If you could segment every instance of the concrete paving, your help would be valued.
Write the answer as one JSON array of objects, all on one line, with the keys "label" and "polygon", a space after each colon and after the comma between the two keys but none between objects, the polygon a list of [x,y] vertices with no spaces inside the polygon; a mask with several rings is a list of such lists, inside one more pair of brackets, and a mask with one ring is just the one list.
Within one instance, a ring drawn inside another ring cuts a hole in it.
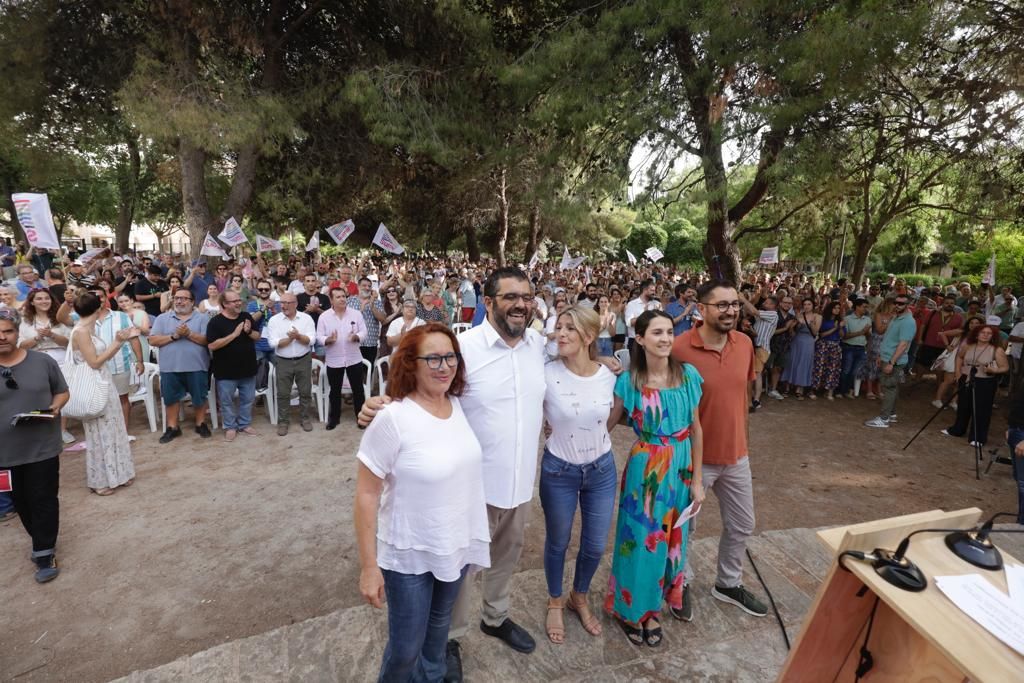
[{"label": "concrete paving", "polygon": [[[690,553],[695,565],[694,622],[684,623],[664,617],[665,640],[659,649],[633,647],[609,618],[603,618],[603,634],[595,638],[586,633],[572,614],[566,611],[566,643],[554,646],[544,637],[545,584],[542,570],[523,571],[514,578],[512,616],[539,641],[535,653],[521,655],[473,628],[462,644],[465,679],[471,683],[547,682],[568,683],[664,683],[684,681],[760,682],[774,680],[786,656],[786,647],[778,624],[771,612],[764,618],[752,617],[711,597],[717,546],[713,537],[691,543]],[[280,681],[349,683],[376,680],[386,635],[386,612],[361,605],[273,630],[267,633],[227,643],[147,671],[135,671],[115,683],[239,683]],[[832,560],[810,528],[766,532],[751,539],[748,545],[763,578],[772,593],[792,641]],[[611,563],[607,556],[594,581],[590,607],[597,612]],[[1002,535],[998,543],[1015,557],[1024,557],[1024,536]],[[745,584],[763,599],[764,592],[748,563]]]}]

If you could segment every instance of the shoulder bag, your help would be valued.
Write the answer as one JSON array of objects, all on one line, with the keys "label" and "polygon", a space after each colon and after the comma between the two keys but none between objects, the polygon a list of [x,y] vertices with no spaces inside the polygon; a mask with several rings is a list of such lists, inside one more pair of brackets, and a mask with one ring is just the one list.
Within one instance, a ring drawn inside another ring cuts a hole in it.
[{"label": "shoulder bag", "polygon": [[70,393],[70,398],[61,411],[65,416],[84,421],[95,419],[103,414],[107,406],[110,387],[110,382],[104,379],[102,372],[91,367],[85,362],[76,362],[73,351],[74,331],[72,333],[61,369]]}]

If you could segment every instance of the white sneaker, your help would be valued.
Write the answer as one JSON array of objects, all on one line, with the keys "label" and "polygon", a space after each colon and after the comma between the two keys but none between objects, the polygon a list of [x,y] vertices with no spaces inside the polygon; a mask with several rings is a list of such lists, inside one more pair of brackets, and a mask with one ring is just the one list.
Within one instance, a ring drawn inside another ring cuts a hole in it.
[{"label": "white sneaker", "polygon": [[863,425],[875,428],[888,428],[890,422],[879,416],[867,421]]},{"label": "white sneaker", "polygon": [[971,447],[980,448],[984,446],[984,445],[980,443],[975,441],[971,441],[969,444]]},{"label": "white sneaker", "polygon": [[956,410],[958,409],[958,404],[955,402],[951,402],[949,405],[951,409],[955,411]]},{"label": "white sneaker", "polygon": [[132,435],[128,435],[127,439],[129,443],[136,441],[136,437]]},{"label": "white sneaker", "polygon": [[943,429],[939,431],[941,432],[940,433],[945,436],[952,436],[948,431],[948,429]]},{"label": "white sneaker", "polygon": [[894,424],[898,422],[897,415],[895,414],[891,414],[893,415],[890,415],[887,421],[890,424]]},{"label": "white sneaker", "polygon": [[779,400],[783,400],[784,396],[776,390],[771,390],[768,392],[768,396],[774,399]]},{"label": "white sneaker", "polygon": [[937,399],[931,402],[932,406],[936,408],[942,408],[944,404],[943,403],[943,402]]},{"label": "white sneaker", "polygon": [[62,430],[62,442],[65,444],[71,444],[76,441],[76,437],[66,430]]}]

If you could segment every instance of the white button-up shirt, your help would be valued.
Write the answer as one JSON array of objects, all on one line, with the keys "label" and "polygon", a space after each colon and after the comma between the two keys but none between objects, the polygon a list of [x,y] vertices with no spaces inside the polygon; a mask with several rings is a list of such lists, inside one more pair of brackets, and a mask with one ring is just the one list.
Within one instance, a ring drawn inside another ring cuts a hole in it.
[{"label": "white button-up shirt", "polygon": [[[363,359],[360,349],[359,341],[353,342],[348,338],[355,332],[362,340],[368,332],[361,312],[353,308],[347,308],[340,318],[333,308],[320,315],[317,324],[317,342],[325,345],[325,362],[328,368],[342,368],[361,363]],[[326,340],[332,333],[337,333],[337,339],[333,344],[327,345]]]},{"label": "white button-up shirt", "polygon": [[531,500],[536,476],[539,438],[543,420],[543,404],[546,388],[545,376],[544,337],[534,330],[527,328],[524,337],[513,347],[508,346],[486,318],[480,325],[458,336],[467,371],[465,391],[460,401],[468,420],[482,447],[485,496],[487,504],[501,509],[511,509]]},{"label": "white button-up shirt", "polygon": [[[311,317],[306,313],[298,311],[293,319],[288,318],[283,312],[273,315],[269,320],[263,330],[262,337],[266,339],[277,355],[283,358],[297,358],[303,356],[311,351],[316,337],[316,328]],[[287,336],[292,327],[296,328],[298,332],[309,338],[309,345],[304,345],[294,340],[282,347],[278,347],[278,343]]]}]

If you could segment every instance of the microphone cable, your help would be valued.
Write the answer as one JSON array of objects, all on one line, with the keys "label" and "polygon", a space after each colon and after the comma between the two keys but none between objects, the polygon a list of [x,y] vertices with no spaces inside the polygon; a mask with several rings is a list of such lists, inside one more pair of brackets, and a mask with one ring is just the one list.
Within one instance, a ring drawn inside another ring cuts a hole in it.
[{"label": "microphone cable", "polygon": [[746,548],[746,555],[755,573],[769,600],[770,604],[781,630],[787,649],[791,651],[791,645],[785,625],[777,607],[776,603],[767,585],[757,567],[749,548]]}]

